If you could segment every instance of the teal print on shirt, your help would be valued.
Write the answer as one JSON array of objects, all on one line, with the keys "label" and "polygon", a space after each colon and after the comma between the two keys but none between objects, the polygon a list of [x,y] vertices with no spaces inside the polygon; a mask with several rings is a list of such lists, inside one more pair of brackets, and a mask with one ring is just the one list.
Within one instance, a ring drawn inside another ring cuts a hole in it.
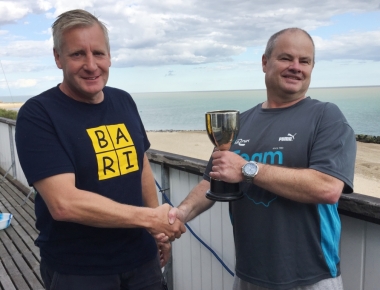
[{"label": "teal print on shirt", "polygon": [[[254,153],[251,157],[245,153],[241,153],[241,150],[232,151],[239,155],[243,158],[248,161],[254,161],[265,164],[271,164],[271,165],[275,164],[279,165],[283,164],[283,155],[281,151],[276,151],[260,152]],[[264,195],[254,192],[250,192],[244,191],[244,195],[251,201],[257,205],[261,205],[267,207],[269,207],[272,202],[277,199],[277,195],[268,192],[268,193]]]},{"label": "teal print on shirt", "polygon": [[281,151],[277,151],[273,152],[273,151],[264,152],[260,152],[254,153],[251,157],[247,154],[245,153],[241,153],[240,155],[241,150],[236,150],[233,152],[239,155],[243,158],[248,161],[254,161],[265,164],[276,164],[280,165],[283,164],[283,155]]}]

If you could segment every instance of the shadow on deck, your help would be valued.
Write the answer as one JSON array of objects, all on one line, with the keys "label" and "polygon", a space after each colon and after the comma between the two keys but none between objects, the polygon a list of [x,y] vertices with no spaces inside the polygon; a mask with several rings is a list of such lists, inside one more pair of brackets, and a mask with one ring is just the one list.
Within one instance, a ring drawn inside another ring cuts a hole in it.
[{"label": "shadow on deck", "polygon": [[23,290],[31,289],[35,290],[44,289],[43,283],[40,274],[39,267],[40,259],[39,250],[34,244],[34,240],[38,237],[38,232],[35,227],[34,203],[28,199],[24,204],[25,194],[18,189],[9,181],[0,175],[0,212],[13,213],[13,218],[9,227],[0,231],[0,289],[9,290]]}]

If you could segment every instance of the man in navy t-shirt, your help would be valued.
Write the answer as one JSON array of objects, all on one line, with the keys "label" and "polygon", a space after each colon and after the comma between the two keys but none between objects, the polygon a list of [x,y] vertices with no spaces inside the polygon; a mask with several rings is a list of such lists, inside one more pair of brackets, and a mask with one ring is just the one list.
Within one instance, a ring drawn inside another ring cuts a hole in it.
[{"label": "man in navy t-shirt", "polygon": [[40,233],[35,242],[40,249],[41,259],[41,273],[46,289],[94,290],[113,289],[162,289],[162,280],[161,268],[169,259],[170,241],[178,237],[185,231],[184,224],[177,220],[173,226],[169,224],[167,218],[170,206],[166,204],[159,207],[152,171],[145,152],[150,145],[135,104],[130,95],[124,91],[106,86],[111,62],[107,29],[95,16],[83,10],[73,10],[61,14],[52,26],[54,42],[54,55],[56,64],[63,72],[63,80],[61,84],[27,101],[19,111],[16,127],[16,142],[19,159],[29,184],[37,190],[35,202],[36,226]]},{"label": "man in navy t-shirt", "polygon": [[356,151],[356,144],[354,132],[336,105],[318,101],[305,96],[309,86],[314,65],[315,50],[313,40],[307,32],[297,28],[290,28],[278,32],[269,39],[262,61],[267,91],[267,100],[240,115],[240,129],[236,141],[228,151],[215,151],[212,155],[201,182],[195,187],[177,209],[172,209],[168,215],[171,222],[177,217],[186,222],[211,207],[214,202],[205,198],[205,193],[210,187],[210,178],[232,183],[240,182],[243,198],[229,203],[234,236],[236,257],[236,273],[233,290],[289,289],[300,290],[315,290],[320,289],[339,290],[343,289],[340,271],[339,247],[341,226],[337,206],[341,193],[351,193],[353,189],[354,166]]}]

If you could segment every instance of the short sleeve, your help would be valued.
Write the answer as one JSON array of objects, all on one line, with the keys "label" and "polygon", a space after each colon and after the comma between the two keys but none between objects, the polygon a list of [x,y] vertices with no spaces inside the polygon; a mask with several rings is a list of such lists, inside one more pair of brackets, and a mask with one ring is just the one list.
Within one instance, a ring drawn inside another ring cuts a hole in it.
[{"label": "short sleeve", "polygon": [[356,153],[356,140],[354,132],[342,113],[337,106],[331,103],[327,103],[312,147],[309,168],[311,168],[335,177],[343,181],[345,185],[343,191],[345,193],[353,193],[353,184]]},{"label": "short sleeve", "polygon": [[30,99],[20,108],[16,123],[16,129],[15,138],[17,151],[21,166],[30,186],[35,182],[44,178],[63,173],[74,172],[74,168],[68,156],[60,143],[54,128],[47,113],[45,108],[36,100]]}]

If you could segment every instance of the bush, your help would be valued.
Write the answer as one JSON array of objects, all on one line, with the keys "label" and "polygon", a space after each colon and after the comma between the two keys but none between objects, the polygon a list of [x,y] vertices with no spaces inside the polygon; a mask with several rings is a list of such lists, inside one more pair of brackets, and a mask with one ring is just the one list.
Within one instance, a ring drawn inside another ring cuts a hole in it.
[{"label": "bush", "polygon": [[380,136],[373,136],[369,135],[359,134],[360,135],[356,135],[356,140],[365,143],[373,143],[380,144]]},{"label": "bush", "polygon": [[6,118],[9,119],[16,120],[17,117],[17,113],[19,112],[13,110],[9,110],[3,109],[0,108],[0,117]]}]

